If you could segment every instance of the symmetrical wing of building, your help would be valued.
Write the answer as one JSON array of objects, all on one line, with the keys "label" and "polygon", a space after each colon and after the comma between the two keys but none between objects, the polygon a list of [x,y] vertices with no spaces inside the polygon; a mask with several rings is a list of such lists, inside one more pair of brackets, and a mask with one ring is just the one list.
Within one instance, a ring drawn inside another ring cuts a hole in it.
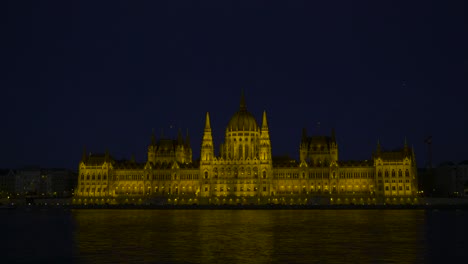
[{"label": "symmetrical wing of building", "polygon": [[78,183],[73,200],[74,204],[381,204],[386,203],[411,204],[417,202],[417,171],[414,152],[405,142],[403,148],[395,151],[382,151],[379,143],[370,160],[354,161],[340,161],[338,157],[338,144],[333,130],[330,136],[308,136],[304,129],[299,148],[300,157],[299,161],[288,158],[273,158],[266,112],[263,113],[261,126],[247,109],[244,96],[241,96],[240,109],[231,117],[225,132],[225,141],[221,144],[219,155],[215,155],[209,112],[206,116],[199,161],[193,161],[189,138],[183,138],[179,131],[177,139],[156,139],[153,134],[148,150],[147,160],[144,164],[130,160],[115,160],[108,153],[101,155],[83,155],[79,165]]}]

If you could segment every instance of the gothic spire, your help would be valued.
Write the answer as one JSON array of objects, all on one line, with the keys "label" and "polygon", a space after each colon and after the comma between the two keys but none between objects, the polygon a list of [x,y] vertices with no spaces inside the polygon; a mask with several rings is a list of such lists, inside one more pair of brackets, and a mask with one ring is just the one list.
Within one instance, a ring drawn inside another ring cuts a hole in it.
[{"label": "gothic spire", "polygon": [[267,122],[266,111],[263,112],[262,125],[262,129],[267,129],[268,131],[268,126]]},{"label": "gothic spire", "polygon": [[332,142],[335,142],[336,144],[336,141],[335,128],[332,128],[331,136],[332,138]]},{"label": "gothic spire", "polygon": [[206,129],[211,129],[210,125],[210,121],[209,112],[206,113],[205,130]]},{"label": "gothic spire", "polygon": [[177,144],[181,145],[182,143],[183,145],[182,133],[180,127],[178,130]]},{"label": "gothic spire", "polygon": [[206,115],[206,119],[205,128],[203,134],[202,144],[201,153],[201,160],[204,161],[210,161],[214,157],[213,142],[212,133],[211,131],[209,114],[207,111]]}]

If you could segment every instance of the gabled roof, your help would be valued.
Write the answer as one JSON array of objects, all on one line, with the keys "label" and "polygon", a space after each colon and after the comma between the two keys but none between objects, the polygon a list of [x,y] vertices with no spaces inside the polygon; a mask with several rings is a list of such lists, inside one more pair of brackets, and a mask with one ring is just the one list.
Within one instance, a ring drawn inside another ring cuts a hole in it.
[{"label": "gabled roof", "polygon": [[[87,166],[98,166],[104,164],[105,161],[106,163],[106,154],[102,154],[98,153],[100,154],[90,154],[86,159],[84,162]],[[107,159],[112,160],[112,159],[109,155]]]},{"label": "gabled roof", "polygon": [[332,142],[332,138],[328,136],[311,136],[305,138],[305,142],[310,145],[320,145],[327,146]]},{"label": "gabled roof", "polygon": [[413,152],[411,148],[407,148],[406,152],[405,153],[405,149],[398,149],[390,151],[381,151],[379,155],[379,153],[377,153],[376,157],[380,157],[383,160],[402,160],[406,157],[411,157]]}]

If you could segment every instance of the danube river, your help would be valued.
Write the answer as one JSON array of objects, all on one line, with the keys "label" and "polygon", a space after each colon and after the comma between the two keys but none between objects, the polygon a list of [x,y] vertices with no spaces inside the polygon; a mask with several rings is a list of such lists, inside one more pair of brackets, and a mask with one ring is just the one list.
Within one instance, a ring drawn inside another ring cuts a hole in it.
[{"label": "danube river", "polygon": [[18,208],[0,211],[2,263],[21,262],[70,263],[297,263],[452,263],[456,261],[464,263],[468,260],[468,211],[406,210],[113,210],[99,210],[35,209]]}]

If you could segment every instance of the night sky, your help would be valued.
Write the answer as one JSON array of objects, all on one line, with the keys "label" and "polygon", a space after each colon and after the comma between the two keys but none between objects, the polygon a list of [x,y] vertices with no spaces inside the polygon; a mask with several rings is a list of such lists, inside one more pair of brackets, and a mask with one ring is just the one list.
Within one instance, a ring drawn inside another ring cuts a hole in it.
[{"label": "night sky", "polygon": [[306,127],[310,134],[328,134],[335,127],[341,160],[370,159],[379,138],[383,148],[389,150],[402,147],[406,136],[409,146],[414,145],[418,167],[424,167],[427,161],[426,137],[433,136],[433,164],[449,160],[455,162],[468,159],[468,130],[467,91],[468,85],[466,7],[462,1],[348,1],[196,1],[201,3],[173,1],[2,1],[0,5],[1,37],[1,107],[0,168],[17,168],[29,165],[77,169],[84,147],[90,153],[103,153],[107,150],[116,159],[135,157],[137,161],[145,162],[152,129],[160,139],[162,129],[165,136],[175,137],[179,128],[185,133],[188,128],[195,160],[199,157],[205,114],[210,111],[216,153],[224,138],[225,128],[231,116],[238,110],[241,91],[245,92],[247,107],[260,124],[263,110],[267,111],[273,155],[288,155],[297,159],[302,128]]}]

